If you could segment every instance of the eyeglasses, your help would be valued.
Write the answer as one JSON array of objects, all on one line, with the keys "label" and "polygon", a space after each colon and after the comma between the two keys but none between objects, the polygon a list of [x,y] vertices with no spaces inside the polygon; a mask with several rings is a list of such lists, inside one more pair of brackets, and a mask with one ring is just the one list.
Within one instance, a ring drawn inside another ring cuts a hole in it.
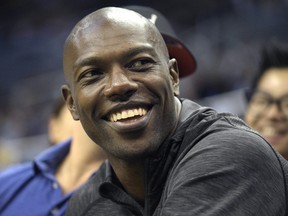
[{"label": "eyeglasses", "polygon": [[250,102],[250,106],[253,111],[259,113],[263,112],[265,110],[270,107],[271,107],[271,105],[275,104],[280,111],[288,117],[288,95],[283,96],[279,98],[274,98],[270,95],[266,93],[262,93],[256,92],[251,98]]}]

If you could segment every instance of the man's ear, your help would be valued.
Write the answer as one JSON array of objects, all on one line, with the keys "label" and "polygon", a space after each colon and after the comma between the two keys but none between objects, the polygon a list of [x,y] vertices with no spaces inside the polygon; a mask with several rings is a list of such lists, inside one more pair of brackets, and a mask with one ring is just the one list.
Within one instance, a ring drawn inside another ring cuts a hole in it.
[{"label": "man's ear", "polygon": [[173,58],[169,60],[169,65],[170,77],[172,82],[174,94],[175,96],[179,96],[180,92],[179,87],[179,72],[178,65],[176,59]]},{"label": "man's ear", "polygon": [[79,120],[79,116],[76,108],[74,102],[71,92],[71,91],[68,85],[66,84],[61,87],[62,93],[63,96],[67,107],[69,110],[74,120]]}]

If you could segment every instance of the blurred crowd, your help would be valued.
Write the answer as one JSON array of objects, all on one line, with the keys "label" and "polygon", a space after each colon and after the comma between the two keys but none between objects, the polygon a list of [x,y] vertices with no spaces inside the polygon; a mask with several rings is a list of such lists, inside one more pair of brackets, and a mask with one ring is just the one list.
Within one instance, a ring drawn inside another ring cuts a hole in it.
[{"label": "blurred crowd", "polygon": [[[32,0],[24,3],[16,0],[3,4],[0,22],[0,66],[1,70],[0,91],[1,100],[0,109],[0,169],[17,162],[29,160],[42,150],[50,146],[47,133],[49,116],[52,111],[54,102],[58,99],[61,85],[64,81],[62,70],[62,47],[68,32],[78,19],[88,12],[105,5],[112,5],[112,1],[99,1],[95,2],[87,0],[79,2],[73,1],[47,1],[44,5]],[[286,27],[288,19],[288,1],[255,0],[245,1],[235,0],[205,1],[201,0],[193,1],[186,0],[177,5],[172,1],[158,2],[141,0],[132,3],[150,6],[157,9],[167,16],[177,31],[178,35],[189,47],[196,57],[197,63],[197,70],[194,75],[183,78],[180,86],[181,96],[194,100],[203,105],[211,106],[220,111],[227,111],[242,116],[246,105],[243,92],[250,82],[259,60],[259,49],[264,45],[266,41],[274,38],[286,41],[288,37],[288,31]],[[127,5],[133,1],[118,1],[116,6]]]}]

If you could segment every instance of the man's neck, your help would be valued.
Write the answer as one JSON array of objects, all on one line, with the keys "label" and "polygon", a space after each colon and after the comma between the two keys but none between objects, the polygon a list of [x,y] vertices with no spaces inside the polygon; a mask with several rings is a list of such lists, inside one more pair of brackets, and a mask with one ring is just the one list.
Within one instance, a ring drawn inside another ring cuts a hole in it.
[{"label": "man's neck", "polygon": [[135,162],[136,161],[130,162],[109,158],[110,163],[117,177],[121,184],[128,194],[134,198],[139,204],[143,205],[145,196],[144,176],[144,163],[143,161]]}]

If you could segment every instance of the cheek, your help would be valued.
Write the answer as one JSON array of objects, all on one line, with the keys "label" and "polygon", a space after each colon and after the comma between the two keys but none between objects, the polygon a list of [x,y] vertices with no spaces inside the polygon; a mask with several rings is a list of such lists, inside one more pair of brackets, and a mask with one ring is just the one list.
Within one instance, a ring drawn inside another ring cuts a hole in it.
[{"label": "cheek", "polygon": [[248,108],[245,114],[245,115],[244,119],[247,124],[254,128],[257,127],[257,123],[259,118],[249,109],[251,108]]},{"label": "cheek", "polygon": [[76,100],[74,100],[77,111],[80,120],[85,119],[85,122],[90,122],[94,117],[93,110],[95,110],[95,105],[96,107],[95,101],[98,101],[96,100],[95,99],[95,94],[94,96],[91,92],[93,91],[83,90],[85,89],[80,89],[79,92],[78,90],[76,95],[75,93]]},{"label": "cheek", "polygon": [[152,92],[157,92],[160,96],[173,95],[174,97],[174,88],[172,83],[169,77],[163,74],[160,76],[149,76],[151,77],[147,80],[145,85],[152,90],[154,91]]},{"label": "cheek", "polygon": [[86,108],[94,104],[95,105],[99,99],[101,92],[101,91],[96,84],[92,85],[91,85],[79,88],[77,91],[77,96],[79,103],[81,103],[82,106]]}]

